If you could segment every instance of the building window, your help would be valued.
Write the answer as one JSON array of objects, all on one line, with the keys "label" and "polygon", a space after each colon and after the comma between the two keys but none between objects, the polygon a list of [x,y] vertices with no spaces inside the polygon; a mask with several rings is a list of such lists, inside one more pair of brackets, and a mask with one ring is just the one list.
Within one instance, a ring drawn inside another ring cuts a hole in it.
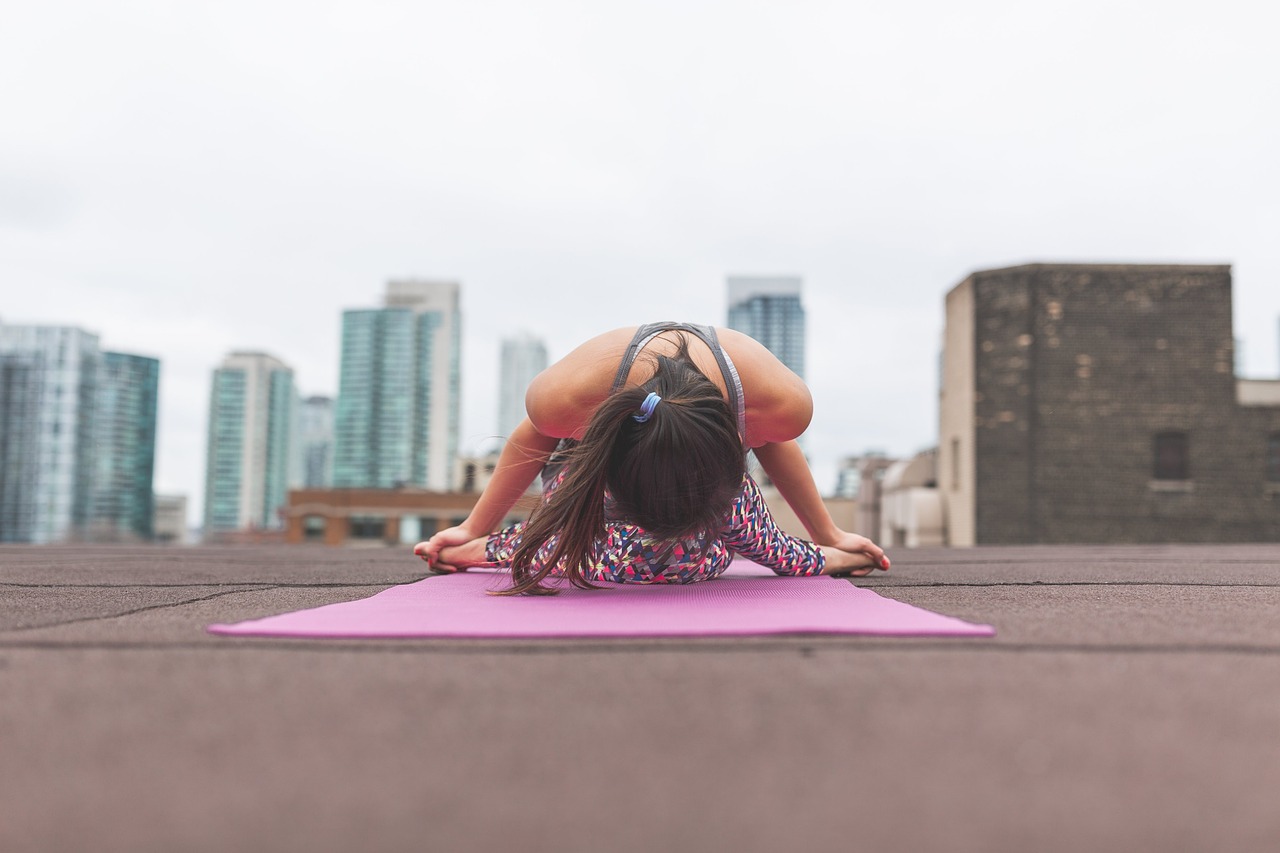
[{"label": "building window", "polygon": [[1190,480],[1189,455],[1189,442],[1187,432],[1162,432],[1155,435],[1154,452],[1154,480]]},{"label": "building window", "polygon": [[1280,431],[1268,435],[1266,459],[1266,478],[1269,483],[1280,483]]},{"label": "building window", "polygon": [[309,540],[323,539],[326,527],[326,520],[324,516],[318,515],[309,515],[304,517],[303,522],[303,531],[304,539]]},{"label": "building window", "polygon": [[353,515],[350,519],[350,537],[354,539],[382,539],[385,534],[386,521],[384,517],[378,516]]}]

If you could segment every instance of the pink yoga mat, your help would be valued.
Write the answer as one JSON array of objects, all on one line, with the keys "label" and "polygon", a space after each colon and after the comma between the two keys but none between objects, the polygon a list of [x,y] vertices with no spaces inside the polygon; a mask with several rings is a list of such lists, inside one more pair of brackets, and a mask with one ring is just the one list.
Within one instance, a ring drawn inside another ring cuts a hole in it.
[{"label": "pink yoga mat", "polygon": [[597,591],[564,587],[558,596],[505,597],[486,594],[509,584],[506,574],[476,571],[435,577],[388,589],[368,598],[236,623],[210,625],[211,634],[311,638],[475,638],[729,636],[812,633],[899,636],[994,636],[993,627],[969,623],[883,597],[840,578],[780,578],[753,564],[737,560],[724,577],[687,585],[610,584]]}]

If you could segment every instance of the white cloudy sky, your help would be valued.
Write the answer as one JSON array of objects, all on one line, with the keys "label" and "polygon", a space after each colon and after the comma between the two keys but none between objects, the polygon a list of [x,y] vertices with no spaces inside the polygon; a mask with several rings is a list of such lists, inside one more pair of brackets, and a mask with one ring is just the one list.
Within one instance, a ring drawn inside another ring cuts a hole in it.
[{"label": "white cloudy sky", "polygon": [[525,327],[545,335],[554,359],[590,333],[663,317],[724,322],[726,274],[801,274],[809,316],[810,380],[818,406],[808,443],[825,489],[837,458],[872,447],[905,454],[934,443],[942,294],[972,270],[1032,261],[1230,262],[1235,268],[1236,325],[1247,375],[1276,376],[1280,309],[1280,120],[1275,18],[1260,2],[840,2],[481,0],[458,2],[41,0],[7,5],[0,34],[0,321],[81,325],[99,333],[105,347],[160,356],[163,370],[157,489],[189,494],[198,519],[210,370],[232,348],[266,349],[293,365],[304,393],[336,392],[340,309],[376,304],[388,276],[456,278],[464,284],[464,447],[479,445],[495,428],[498,337]]}]

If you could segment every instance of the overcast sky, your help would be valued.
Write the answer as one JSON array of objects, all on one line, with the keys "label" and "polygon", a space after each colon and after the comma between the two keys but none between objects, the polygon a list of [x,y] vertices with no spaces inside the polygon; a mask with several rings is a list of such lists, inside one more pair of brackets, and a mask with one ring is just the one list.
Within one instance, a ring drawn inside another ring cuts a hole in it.
[{"label": "overcast sky", "polygon": [[104,347],[163,359],[156,490],[190,496],[192,522],[199,521],[210,372],[230,349],[264,349],[292,365],[303,393],[336,394],[341,309],[377,305],[389,276],[458,279],[464,288],[464,450],[480,446],[495,429],[499,338],[523,328],[545,336],[553,359],[606,328],[665,318],[724,324],[727,274],[799,274],[809,319],[808,377],[818,406],[808,442],[823,491],[831,489],[836,459],[874,447],[902,455],[936,443],[937,364],[944,292],[974,270],[1034,261],[1232,263],[1243,373],[1274,378],[1280,370],[1280,166],[1279,63],[1274,15],[1258,2],[714,2],[521,0],[517,2],[168,2],[44,0],[6,5],[0,48],[0,322],[79,325],[99,334]]}]

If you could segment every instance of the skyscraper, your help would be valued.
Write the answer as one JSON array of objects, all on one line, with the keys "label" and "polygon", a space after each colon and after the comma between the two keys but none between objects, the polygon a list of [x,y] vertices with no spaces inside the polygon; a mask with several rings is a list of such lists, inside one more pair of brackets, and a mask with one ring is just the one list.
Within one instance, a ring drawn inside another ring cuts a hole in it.
[{"label": "skyscraper", "polygon": [[789,368],[803,379],[805,373],[805,315],[801,300],[802,280],[798,277],[777,277],[731,276],[728,280],[728,326],[753,338],[762,344]]},{"label": "skyscraper", "polygon": [[102,356],[93,420],[94,445],[88,513],[89,537],[102,542],[153,538],[154,512],[153,482],[160,362],[154,358],[106,351]]},{"label": "skyscraper", "polygon": [[525,395],[531,380],[547,367],[548,359],[546,347],[543,341],[527,332],[522,332],[514,336],[503,338],[501,346],[500,391],[498,432],[504,439],[509,437],[525,416]]},{"label": "skyscraper", "polygon": [[146,357],[100,351],[97,335],[72,327],[0,325],[0,541],[41,543],[90,538],[113,539],[150,538],[151,510],[159,361]]},{"label": "skyscraper", "polygon": [[459,437],[461,325],[458,283],[400,279],[388,283],[385,307],[344,311],[340,382],[336,415],[334,486],[388,488],[408,483],[439,491],[451,490]]},{"label": "skyscraper", "polygon": [[37,326],[2,326],[0,334],[0,541],[46,543],[67,540],[84,528],[88,507],[92,411],[101,356],[97,336],[76,328]]},{"label": "skyscraper", "polygon": [[329,488],[333,482],[334,444],[334,399],[324,396],[310,396],[300,400],[295,435],[295,471],[291,479],[294,485],[301,488]]},{"label": "skyscraper", "polygon": [[233,352],[213,374],[208,434],[204,516],[205,534],[246,529],[275,529],[282,525],[277,511],[285,504],[288,471],[290,424],[295,395],[292,370],[278,359],[260,352]]}]

